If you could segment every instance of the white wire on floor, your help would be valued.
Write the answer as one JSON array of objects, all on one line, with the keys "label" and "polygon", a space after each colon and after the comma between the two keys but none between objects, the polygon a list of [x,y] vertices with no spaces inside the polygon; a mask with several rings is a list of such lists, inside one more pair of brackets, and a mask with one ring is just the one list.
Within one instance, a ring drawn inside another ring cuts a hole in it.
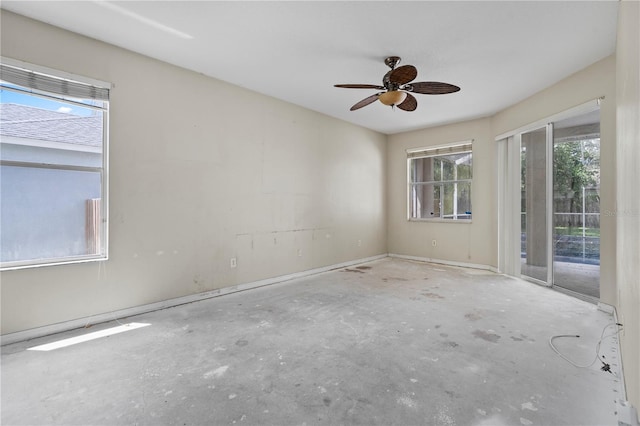
[{"label": "white wire on floor", "polygon": [[[563,354],[555,347],[553,343],[554,339],[565,337],[574,338],[579,338],[581,335],[572,335],[568,334],[551,336],[549,340],[549,344],[553,351],[555,352],[562,358],[574,366],[578,368],[588,368],[592,366],[595,362],[599,360],[608,368],[609,364],[602,359],[599,354],[601,345],[604,340],[610,337],[617,336],[622,328],[622,324],[616,323],[611,323],[606,325],[603,329],[599,340],[596,345],[595,350],[595,356],[593,360],[590,364],[586,365],[580,365],[576,363]],[[605,331],[612,326],[616,326],[617,328],[615,332],[605,336]],[[607,369],[606,371],[611,371]]]}]

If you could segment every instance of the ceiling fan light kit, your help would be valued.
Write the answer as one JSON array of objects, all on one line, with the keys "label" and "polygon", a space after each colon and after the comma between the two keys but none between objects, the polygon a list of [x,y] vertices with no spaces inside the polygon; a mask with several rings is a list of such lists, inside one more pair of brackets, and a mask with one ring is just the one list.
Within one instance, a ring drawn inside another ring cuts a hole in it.
[{"label": "ceiling fan light kit", "polygon": [[396,90],[385,92],[379,95],[379,101],[385,105],[390,106],[401,104],[407,97],[407,93],[402,91]]},{"label": "ceiling fan light kit", "polygon": [[396,68],[402,58],[395,56],[391,56],[384,60],[385,64],[391,68],[391,71],[387,72],[383,78],[382,85],[362,84],[336,84],[335,87],[342,88],[369,89],[384,90],[384,91],[370,96],[353,105],[349,110],[354,111],[372,103],[378,100],[385,105],[399,108],[405,111],[414,111],[417,107],[417,100],[410,93],[427,94],[433,94],[431,95],[453,93],[459,91],[460,87],[451,84],[439,82],[415,82],[410,84],[417,76],[417,69],[411,65],[404,65]]}]

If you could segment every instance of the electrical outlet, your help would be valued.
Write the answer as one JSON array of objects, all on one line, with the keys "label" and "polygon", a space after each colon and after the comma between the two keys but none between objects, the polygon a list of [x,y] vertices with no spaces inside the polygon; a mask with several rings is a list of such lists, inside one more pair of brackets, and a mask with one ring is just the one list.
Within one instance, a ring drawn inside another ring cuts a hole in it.
[{"label": "electrical outlet", "polygon": [[230,259],[230,267],[232,268],[236,268],[237,266],[237,260],[235,257]]},{"label": "electrical outlet", "polygon": [[302,249],[298,249],[297,251],[297,255],[298,257],[302,257]]},{"label": "electrical outlet", "polygon": [[358,247],[361,247],[362,245],[362,241],[360,240],[359,239],[357,243]]},{"label": "electrical outlet", "polygon": [[435,247],[437,246],[437,240],[433,239],[432,242],[432,246]]}]

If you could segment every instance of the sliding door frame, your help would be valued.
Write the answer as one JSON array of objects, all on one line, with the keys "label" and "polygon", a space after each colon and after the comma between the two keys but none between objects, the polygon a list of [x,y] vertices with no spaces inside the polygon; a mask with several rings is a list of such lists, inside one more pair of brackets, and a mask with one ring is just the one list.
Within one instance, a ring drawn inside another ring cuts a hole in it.
[{"label": "sliding door frame", "polygon": [[[547,286],[565,291],[574,292],[553,285],[554,252],[553,239],[554,220],[553,195],[553,170],[554,128],[553,123],[575,116],[594,111],[600,107],[600,101],[604,98],[598,98],[505,133],[496,136],[495,140],[498,145],[498,171],[497,176],[498,200],[498,270],[505,274],[525,279]],[[547,245],[547,279],[546,283],[539,280],[523,276],[521,272],[521,251],[520,247],[521,219],[521,194],[520,155],[522,134],[544,127],[546,132],[546,201],[547,205],[546,214],[547,227],[546,231]]]},{"label": "sliding door frame", "polygon": [[553,122],[549,122],[546,126],[546,187],[546,202],[547,206],[546,213],[546,219],[547,225],[546,229],[547,253],[547,277],[545,285],[549,287],[553,287],[553,280],[554,256],[555,248],[553,242],[554,220],[554,178],[553,173],[554,127]]}]

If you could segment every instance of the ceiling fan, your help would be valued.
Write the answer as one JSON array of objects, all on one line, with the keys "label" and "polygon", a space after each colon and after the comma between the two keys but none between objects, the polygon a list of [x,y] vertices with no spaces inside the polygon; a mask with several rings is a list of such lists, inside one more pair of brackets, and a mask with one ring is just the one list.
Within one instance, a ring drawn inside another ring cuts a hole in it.
[{"label": "ceiling fan", "polygon": [[385,74],[382,81],[382,85],[362,84],[337,84],[333,87],[344,88],[367,89],[372,89],[385,90],[368,97],[360,101],[351,107],[350,110],[354,111],[372,103],[378,100],[385,105],[396,107],[406,111],[414,111],[417,107],[417,101],[411,93],[426,94],[436,95],[453,93],[459,91],[460,87],[451,84],[439,82],[417,82],[411,83],[417,76],[417,71],[415,67],[411,65],[404,65],[396,68],[401,59],[399,56],[390,56],[385,59],[384,63],[392,69]]}]

